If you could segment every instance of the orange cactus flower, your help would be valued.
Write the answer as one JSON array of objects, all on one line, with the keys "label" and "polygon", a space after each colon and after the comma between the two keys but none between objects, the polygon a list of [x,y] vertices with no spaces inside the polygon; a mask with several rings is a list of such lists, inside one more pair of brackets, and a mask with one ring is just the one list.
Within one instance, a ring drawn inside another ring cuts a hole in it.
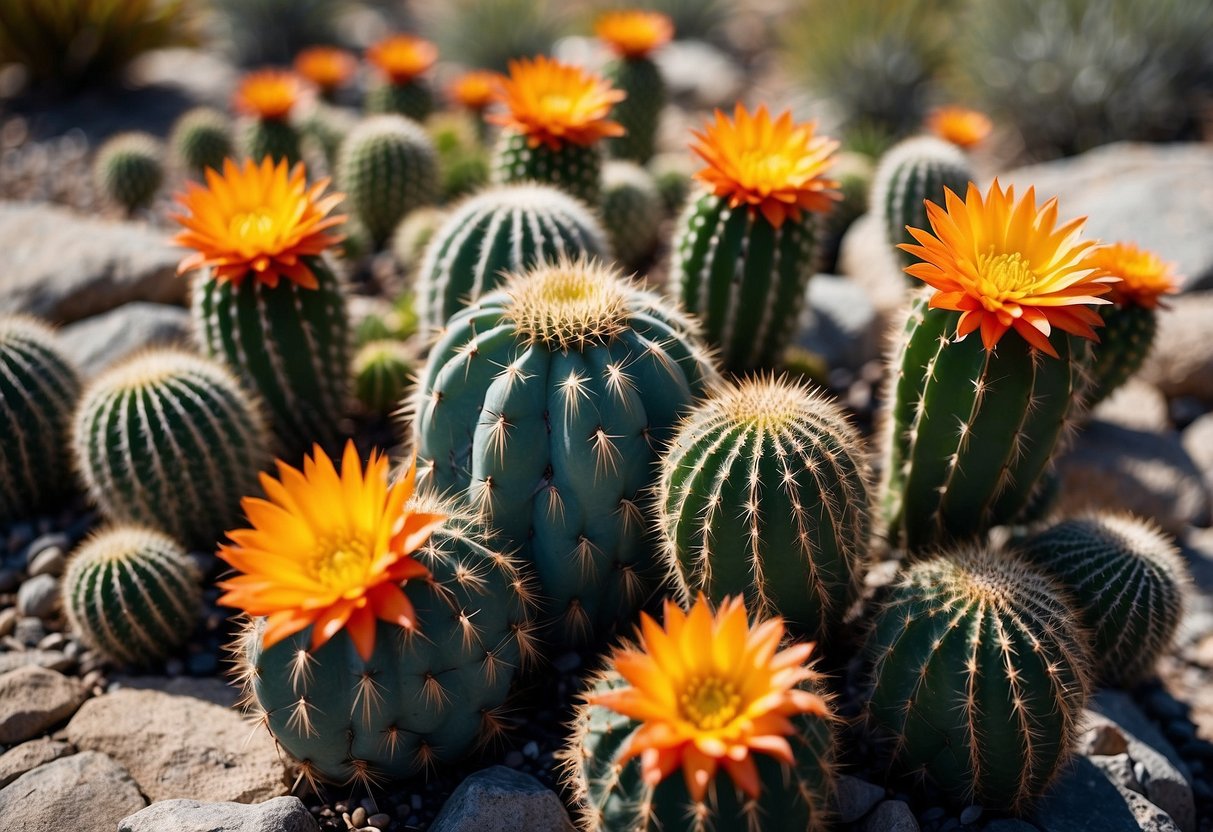
[{"label": "orange cactus flower", "polygon": [[708,165],[695,175],[711,187],[717,196],[727,197],[732,209],[745,205],[760,212],[777,229],[787,218],[800,219],[802,210],[816,212],[829,210],[833,201],[841,198],[835,190],[838,183],[823,176],[839,143],[827,137],[814,135],[815,123],[794,123],[790,111],[786,111],[773,121],[766,107],[761,105],[753,115],[738,103],[732,119],[717,109],[714,123],[708,124],[702,132],[693,131],[696,140],[690,147]]},{"label": "orange cactus flower", "polygon": [[929,113],[926,122],[927,129],[939,137],[960,147],[967,148],[977,145],[986,139],[994,128],[991,121],[983,112],[959,106],[945,106],[936,108]]},{"label": "orange cactus flower", "polygon": [[497,98],[507,106],[508,112],[491,116],[489,120],[525,135],[532,148],[544,144],[555,150],[565,143],[589,145],[604,137],[624,135],[624,128],[608,118],[613,105],[623,100],[627,94],[614,88],[608,81],[579,67],[540,56],[532,60],[511,61],[509,77],[500,81]]},{"label": "orange cactus flower", "polygon": [[347,84],[353,77],[357,70],[357,62],[353,55],[345,50],[330,46],[315,46],[303,50],[295,57],[294,68],[297,74],[325,92],[330,92]]},{"label": "orange cactus flower", "polygon": [[342,241],[342,235],[330,231],[347,219],[343,215],[328,216],[344,197],[340,194],[322,195],[328,186],[327,178],[308,187],[302,163],[288,173],[287,163],[281,160],[276,166],[268,156],[259,165],[248,159],[239,167],[231,159],[225,160],[223,174],[207,169],[207,186],[188,181],[185,193],[177,195],[177,203],[186,211],[172,217],[185,228],[172,239],[178,245],[196,250],[179,265],[179,273],[209,266],[214,279],[239,284],[248,274],[272,288],[283,277],[304,288],[317,288],[318,284],[306,258],[320,256],[328,247]]},{"label": "orange cactus flower", "polygon": [[288,118],[293,108],[302,95],[303,89],[300,78],[294,72],[272,68],[254,71],[244,76],[239,85],[233,99],[233,106],[238,112],[266,120],[283,120]]},{"label": "orange cactus flower", "polygon": [[1095,242],[1078,240],[1085,217],[1057,225],[1057,199],[1051,199],[1038,208],[1033,187],[1017,203],[1012,186],[1004,190],[996,179],[984,198],[972,182],[964,201],[949,189],[945,192],[946,209],[929,201],[925,202],[932,231],[907,228],[918,244],[903,244],[899,247],[923,260],[905,269],[934,288],[929,306],[962,312],[957,327],[958,340],[979,329],[985,349],[992,351],[1006,332],[1012,328],[1033,347],[1053,357],[1059,356],[1048,340],[1053,327],[1098,342],[1094,327],[1103,323],[1093,306],[1110,302],[1103,298],[1119,279],[1087,263],[1086,256]]},{"label": "orange cactus flower", "polygon": [[311,626],[310,649],[318,649],[344,628],[364,661],[373,653],[378,619],[412,630],[415,625],[415,609],[400,587],[409,580],[427,580],[431,573],[412,556],[447,518],[442,514],[410,512],[407,504],[414,491],[415,466],[400,480],[390,485],[388,458],[373,452],[364,473],[353,441],[346,444],[340,474],[319,446],[305,459],[302,471],[278,461],[279,479],[263,473],[260,479],[268,499],[246,497],[241,503],[252,527],[227,532],[232,544],[221,546],[217,555],[241,573],[218,584],[225,592],[218,602],[267,619],[263,639],[265,649]]},{"label": "orange cactus flower", "polygon": [[438,49],[430,42],[410,34],[397,34],[388,37],[372,45],[366,52],[367,59],[393,84],[406,84],[429,69],[438,59]]},{"label": "orange cactus flower", "polygon": [[600,16],[595,23],[595,34],[619,55],[628,58],[644,57],[670,41],[674,33],[673,23],[669,17],[658,12],[639,10],[622,10],[609,12]]},{"label": "orange cactus flower", "polygon": [[793,750],[787,738],[796,732],[790,718],[804,713],[829,720],[832,714],[825,699],[801,687],[816,676],[806,664],[814,645],[805,643],[778,650],[785,629],[781,618],[772,618],[750,627],[741,598],[726,599],[714,614],[702,594],[687,614],[667,599],[664,611],[665,629],[643,614],[638,645],[616,650],[612,664],[630,686],[590,696],[588,701],[642,722],[629,741],[622,759],[640,756],[643,779],[654,786],[681,767],[691,797],[701,803],[720,766],[749,798],[758,798],[761,788],[753,753],[767,754],[789,765],[793,763]]},{"label": "orange cactus flower", "polygon": [[477,112],[484,110],[493,102],[503,77],[494,71],[478,70],[465,73],[452,83],[449,90],[451,98],[462,107]]},{"label": "orange cactus flower", "polygon": [[1116,304],[1122,306],[1137,306],[1153,310],[1161,304],[1161,296],[1175,293],[1177,289],[1174,264],[1162,260],[1155,254],[1132,243],[1123,242],[1095,248],[1087,259],[1087,264],[1121,279],[1120,283],[1114,284],[1109,297]]}]

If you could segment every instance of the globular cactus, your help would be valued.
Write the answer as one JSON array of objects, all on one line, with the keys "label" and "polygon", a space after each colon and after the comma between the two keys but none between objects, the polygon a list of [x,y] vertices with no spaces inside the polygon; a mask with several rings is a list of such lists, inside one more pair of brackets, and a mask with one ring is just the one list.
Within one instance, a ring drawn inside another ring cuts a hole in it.
[{"label": "globular cactus", "polygon": [[77,372],[64,354],[53,331],[46,325],[30,317],[9,315],[0,317],[0,524],[24,518],[51,506],[52,502],[70,488],[70,457],[67,440],[71,413],[79,396],[80,384]]},{"label": "globular cactus", "polygon": [[164,178],[164,150],[161,142],[149,134],[138,132],[128,132],[112,137],[98,150],[94,165],[94,177],[97,188],[107,200],[123,208],[128,215],[151,204]]},{"label": "globular cactus", "polygon": [[502,543],[535,567],[551,639],[564,644],[605,637],[616,623],[631,616],[650,591],[657,544],[644,519],[645,496],[654,483],[656,458],[682,413],[717,375],[696,337],[693,323],[653,294],[637,288],[603,265],[564,262],[521,274],[451,318],[424,367],[412,401],[414,446],[429,483],[441,492],[462,493],[502,535]]},{"label": "globular cactus", "polygon": [[351,304],[353,345],[359,348],[373,341],[382,340],[406,341],[417,332],[416,315],[412,313],[411,297],[407,293],[399,297],[394,303],[382,298],[373,298],[361,297],[357,298],[357,305]]},{"label": "globular cactus", "polygon": [[287,121],[271,119],[252,119],[244,122],[239,133],[239,148],[242,156],[256,160],[269,158],[274,161],[284,161],[293,165],[302,159],[302,133],[295,125]]},{"label": "globular cactus", "polygon": [[418,301],[422,332],[428,334],[440,329],[448,318],[500,284],[507,274],[521,272],[546,262],[581,256],[602,257],[608,252],[606,236],[595,216],[577,200],[550,186],[526,184],[498,187],[471,198],[460,205],[435,234],[427,248],[418,275]]},{"label": "globular cactus", "polygon": [[364,102],[364,110],[370,114],[397,114],[419,122],[426,120],[434,108],[434,95],[427,81],[421,76],[437,60],[437,51],[431,43],[407,34],[400,34],[388,37],[372,45],[367,51],[367,59],[376,69],[381,77],[367,92]]},{"label": "globular cactus", "polygon": [[412,210],[398,225],[392,235],[390,247],[393,259],[405,274],[409,279],[418,272],[425,252],[430,242],[449,217],[449,212],[442,208],[429,206]]},{"label": "globular cactus", "polygon": [[1151,674],[1158,659],[1170,646],[1183,616],[1184,596],[1189,580],[1186,564],[1172,541],[1152,523],[1127,514],[1098,513],[1063,521],[1028,539],[1020,548],[1027,559],[1057,580],[1073,598],[1075,611],[1092,636],[1091,651],[1094,672],[1103,683],[1130,686]]},{"label": "globular cactus", "polygon": [[652,256],[658,245],[664,211],[662,198],[651,175],[643,168],[630,162],[612,161],[604,165],[602,176],[602,192],[599,206],[603,224],[607,231],[616,260],[628,269],[639,270]]},{"label": "globular cactus", "polygon": [[427,134],[418,124],[399,115],[382,115],[366,119],[353,130],[341,146],[337,167],[337,182],[345,192],[351,210],[370,234],[378,247],[385,242],[404,216],[413,210],[436,201],[438,194],[438,164],[434,148]]},{"label": "globular cactus", "polygon": [[413,375],[416,358],[416,349],[403,342],[393,339],[370,341],[356,353],[353,363],[354,391],[359,403],[370,413],[380,415],[390,413],[401,405],[404,393]]},{"label": "globular cactus", "polygon": [[666,566],[679,596],[687,602],[700,592],[717,601],[732,594],[745,595],[750,608],[761,615],[781,615],[793,631],[815,638],[830,638],[860,593],[869,541],[869,476],[865,449],[858,434],[835,404],[804,386],[771,377],[752,377],[717,388],[684,419],[662,460],[657,505]]},{"label": "globular cactus", "polygon": [[228,369],[214,361],[179,349],[148,351],[105,371],[85,391],[73,420],[72,447],[82,479],[104,515],[115,521],[137,523],[157,528],[191,546],[210,549],[239,517],[240,498],[256,489],[259,470],[267,463],[268,433],[256,406]]},{"label": "globular cactus", "polygon": [[231,122],[225,114],[208,107],[196,107],[186,112],[174,123],[169,141],[172,157],[180,167],[196,178],[201,178],[207,169],[220,170],[224,159],[231,157],[234,152]]},{"label": "globular cactus", "polygon": [[291,166],[301,159],[301,133],[292,122],[293,111],[303,91],[301,80],[292,72],[274,69],[266,69],[250,73],[243,78],[234,96],[233,107],[246,117],[238,130],[237,145],[242,156],[259,162],[267,158],[274,162],[284,161]]},{"label": "globular cactus", "polygon": [[616,11],[603,14],[595,24],[595,33],[617,56],[604,70],[604,75],[627,96],[614,107],[611,115],[626,131],[624,135],[613,139],[607,144],[612,156],[644,164],[653,156],[661,116],[667,97],[665,81],[652,53],[670,40],[674,33],[671,20],[665,14],[643,11]]},{"label": "globular cactus", "polygon": [[873,670],[868,714],[871,725],[889,745],[890,766],[895,772],[914,778],[927,777],[956,803],[1019,812],[1047,789],[1069,759],[1079,729],[1089,685],[1087,637],[1060,586],[1016,555],[975,545],[920,562],[906,569],[875,618],[864,649]]},{"label": "globular cactus", "polygon": [[63,581],[61,597],[70,628],[89,647],[116,664],[148,665],[169,655],[190,636],[201,609],[201,576],[195,564],[176,541],[157,530],[135,525],[122,525],[103,530],[86,541],[71,555]]}]

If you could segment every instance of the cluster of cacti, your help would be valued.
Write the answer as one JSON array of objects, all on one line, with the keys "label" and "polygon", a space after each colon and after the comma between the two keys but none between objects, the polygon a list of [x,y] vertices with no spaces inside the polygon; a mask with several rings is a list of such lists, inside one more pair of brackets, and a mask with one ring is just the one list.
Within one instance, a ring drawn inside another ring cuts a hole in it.
[{"label": "cluster of cacti", "polygon": [[927,136],[920,136],[903,141],[883,155],[872,180],[870,204],[881,216],[887,241],[905,266],[917,261],[913,255],[897,246],[916,242],[906,228],[927,229],[929,225],[924,201],[929,200],[942,206],[946,188],[958,194],[963,193],[974,176],[966,156],[958,147],[944,140]]},{"label": "cluster of cacti", "polygon": [[234,151],[231,122],[223,112],[206,107],[198,107],[185,112],[174,124],[169,141],[172,156],[178,165],[192,176],[200,178],[207,169],[220,170],[224,159],[230,157]]},{"label": "cluster of cacti", "polygon": [[367,91],[364,101],[365,112],[372,114],[396,114],[421,122],[431,114],[434,108],[434,95],[427,80],[422,75],[436,60],[437,52],[432,44],[410,35],[401,34],[388,37],[372,45],[367,52],[367,58],[376,68],[381,78]]},{"label": "cluster of cacti", "polygon": [[0,315],[0,523],[6,523],[48,508],[52,501],[70,488],[70,458],[67,442],[71,413],[79,395],[80,383],[75,369],[62,351],[53,331],[33,318]]},{"label": "cluster of cacti", "polygon": [[130,214],[151,204],[164,178],[164,149],[161,142],[149,134],[138,132],[127,132],[112,137],[98,150],[94,165],[94,178],[97,188],[107,200],[119,206]]},{"label": "cluster of cacti", "polygon": [[201,608],[201,577],[194,562],[172,538],[158,531],[140,526],[124,525],[104,529],[82,544],[71,556],[63,579],[62,594],[64,611],[71,629],[84,643],[110,661],[120,664],[147,665],[169,654],[189,637]]},{"label": "cluster of cacti", "polygon": [[413,375],[416,358],[416,350],[404,342],[393,339],[369,341],[356,352],[353,362],[354,392],[359,402],[369,413],[382,415],[390,413],[401,405],[404,393]]},{"label": "cluster of cacti", "polygon": [[660,119],[667,97],[665,81],[652,53],[666,43],[674,34],[672,23],[668,17],[656,12],[624,11],[604,13],[596,23],[596,33],[617,56],[604,68],[604,75],[627,96],[615,106],[611,115],[627,132],[609,141],[608,148],[612,156],[642,164],[647,163],[654,154]]},{"label": "cluster of cacti", "polygon": [[611,161],[604,165],[602,176],[602,190],[599,207],[603,225],[607,231],[616,260],[629,269],[640,269],[653,254],[658,246],[664,210],[663,200],[651,175],[643,168],[631,162]]}]

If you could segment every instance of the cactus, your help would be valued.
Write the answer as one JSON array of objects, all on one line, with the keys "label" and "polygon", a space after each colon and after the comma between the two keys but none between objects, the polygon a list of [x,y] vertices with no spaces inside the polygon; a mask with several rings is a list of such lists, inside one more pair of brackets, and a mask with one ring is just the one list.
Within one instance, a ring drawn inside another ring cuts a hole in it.
[{"label": "cactus", "polygon": [[384,81],[377,83],[368,90],[364,102],[365,113],[375,115],[395,114],[420,122],[425,120],[434,110],[434,94],[428,83],[423,79],[416,79],[400,84]]},{"label": "cactus", "polygon": [[393,259],[408,278],[418,272],[424,253],[430,242],[449,217],[449,212],[441,208],[428,206],[414,210],[404,217],[393,233],[390,247]]},{"label": "cactus", "polygon": [[410,296],[406,293],[394,303],[384,299],[375,297],[357,297],[357,307],[351,304],[353,344],[359,348],[373,341],[384,340],[406,341],[417,332],[417,323],[416,316],[413,312]]},{"label": "cactus", "polygon": [[337,170],[337,182],[347,195],[348,204],[379,247],[385,242],[404,216],[414,209],[434,202],[438,194],[438,176],[437,157],[429,137],[418,124],[396,115],[384,115],[366,119],[351,133],[341,147]]},{"label": "cactus", "polygon": [[596,219],[580,202],[553,188],[540,185],[512,185],[491,190],[463,202],[435,234],[423,258],[418,279],[419,310],[423,335],[441,328],[450,316],[500,284],[506,273],[517,273],[560,257],[603,256],[607,251],[605,235]]},{"label": "cactus", "polygon": [[918,261],[913,255],[896,247],[901,244],[915,243],[906,226],[921,229],[929,228],[924,199],[943,205],[945,188],[963,194],[974,176],[964,152],[949,142],[934,137],[920,136],[903,141],[892,148],[881,158],[872,182],[871,206],[882,216],[887,241],[905,266]]},{"label": "cactus", "polygon": [[605,266],[567,261],[522,274],[451,318],[422,371],[412,402],[414,446],[430,483],[440,491],[462,492],[503,535],[503,544],[534,565],[546,606],[544,613],[553,639],[564,644],[607,635],[614,624],[630,616],[647,595],[657,546],[643,519],[643,503],[655,477],[654,461],[681,413],[717,374],[695,337],[694,325],[654,295],[631,285]]},{"label": "cactus", "polygon": [[233,107],[246,117],[239,128],[237,146],[243,156],[257,162],[268,158],[275,163],[284,161],[291,166],[301,159],[301,134],[292,122],[292,114],[304,91],[302,79],[290,71],[270,68],[247,73],[242,79],[233,98]]},{"label": "cactus", "polygon": [[219,111],[205,107],[196,107],[183,114],[174,124],[169,140],[172,156],[180,167],[194,177],[201,178],[206,169],[220,170],[224,159],[233,155],[232,125],[227,116]]},{"label": "cactus", "polygon": [[413,373],[416,351],[405,343],[392,339],[370,341],[357,352],[353,363],[354,389],[357,399],[368,412],[379,415],[387,414],[399,406]]},{"label": "cactus", "polygon": [[300,161],[302,157],[302,135],[299,129],[289,121],[284,119],[252,118],[243,121],[240,127],[238,144],[241,154],[245,157],[257,160],[268,158],[274,161],[286,161],[290,166]]},{"label": "cactus", "polygon": [[602,149],[596,145],[587,146],[566,144],[555,150],[546,145],[531,146],[525,136],[503,130],[498,140],[492,163],[491,181],[496,184],[536,182],[554,185],[588,205],[597,205],[600,191],[600,180],[603,157]]},{"label": "cactus", "polygon": [[662,461],[658,492],[659,517],[666,567],[681,598],[687,602],[700,592],[717,601],[731,594],[744,594],[751,609],[764,616],[780,615],[794,632],[828,639],[859,595],[869,542],[869,474],[862,440],[837,406],[802,385],[760,376],[717,388],[685,418]]},{"label": "cactus", "polygon": [[201,576],[193,561],[174,539],[156,530],[134,525],[112,527],[94,535],[72,554],[62,584],[63,605],[70,628],[87,646],[115,664],[148,665],[165,657],[181,645],[191,633],[201,610]]},{"label": "cactus", "polygon": [[1014,554],[976,546],[937,556],[909,567],[893,587],[883,608],[877,613],[863,650],[872,666],[872,688],[867,717],[880,736],[891,743],[890,765],[896,772],[912,777],[926,776],[957,804],[976,803],[993,809],[1020,811],[1045,791],[1067,762],[1078,733],[1088,688],[1086,636],[1056,583]]},{"label": "cactus", "polygon": [[646,170],[630,162],[612,161],[603,167],[600,213],[611,242],[611,247],[617,260],[628,269],[640,270],[654,253],[658,245],[664,209],[662,198],[653,179]]},{"label": "cactus", "polygon": [[357,122],[356,115],[349,110],[324,102],[316,102],[307,112],[301,122],[302,137],[309,150],[316,149],[323,156],[327,170],[331,172],[336,169],[341,145],[352,131]]},{"label": "cactus", "polygon": [[665,213],[671,217],[680,214],[692,189],[693,168],[687,155],[682,153],[663,153],[652,157],[647,167],[661,196]]},{"label": "cactus", "polygon": [[70,460],[66,442],[71,412],[79,396],[80,384],[76,370],[63,353],[54,333],[43,323],[25,316],[0,316],[0,525],[20,519],[47,508],[70,487]]},{"label": "cactus", "polygon": [[408,34],[396,34],[378,41],[367,50],[366,58],[377,70],[380,79],[367,91],[363,107],[368,114],[395,114],[420,122],[424,121],[434,109],[434,96],[429,84],[422,76],[433,64],[437,58],[437,51],[431,43]]},{"label": "cactus", "polygon": [[91,495],[108,519],[150,525],[193,547],[211,548],[239,516],[239,500],[256,489],[259,470],[267,463],[268,433],[255,406],[233,376],[218,363],[184,351],[167,349],[145,352],[105,372],[85,391],[73,420],[72,444],[78,468]]},{"label": "cactus", "polygon": [[94,178],[98,189],[107,200],[123,208],[129,215],[150,205],[164,179],[163,148],[159,140],[149,134],[138,132],[128,132],[112,137],[98,150],[94,165]]},{"label": "cactus", "polygon": [[611,116],[626,130],[625,134],[610,141],[607,146],[612,156],[642,164],[647,163],[654,153],[660,119],[667,97],[665,82],[652,53],[670,40],[674,33],[672,22],[666,15],[655,12],[637,11],[615,11],[602,14],[595,24],[595,32],[617,56],[604,70],[604,75],[627,96],[615,106]]},{"label": "cactus", "polygon": [[427,122],[426,129],[432,139],[438,156],[443,200],[448,201],[479,190],[489,181],[491,173],[489,156],[482,143],[477,126],[485,123],[465,113],[452,112],[437,114]]},{"label": "cactus", "polygon": [[1028,539],[1021,548],[1025,557],[1060,583],[1075,601],[1075,611],[1090,633],[1095,675],[1104,683],[1129,687],[1151,673],[1159,657],[1169,649],[1183,615],[1184,593],[1189,580],[1186,565],[1175,545],[1153,523],[1125,514],[1101,513],[1065,520]]}]

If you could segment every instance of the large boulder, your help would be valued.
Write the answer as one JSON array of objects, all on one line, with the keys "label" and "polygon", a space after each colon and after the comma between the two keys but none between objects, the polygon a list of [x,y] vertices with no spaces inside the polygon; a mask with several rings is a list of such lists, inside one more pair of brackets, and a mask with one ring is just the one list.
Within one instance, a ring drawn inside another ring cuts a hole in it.
[{"label": "large boulder", "polygon": [[86,693],[79,681],[65,676],[57,672],[30,664],[0,676],[0,744],[11,745],[33,738],[72,715],[84,700]]},{"label": "large boulder", "polygon": [[49,762],[22,775],[0,791],[0,830],[61,830],[73,832],[114,832],[120,820],[145,806],[146,802],[138,787],[122,766],[104,754],[88,751]]},{"label": "large boulder", "polygon": [[430,828],[431,832],[479,832],[490,829],[496,832],[572,832],[573,828],[566,811],[558,796],[529,775],[503,766],[494,766],[473,774],[464,780],[450,796]]},{"label": "large boulder", "polygon": [[210,803],[181,799],[157,802],[121,821],[118,826],[118,832],[233,832],[318,832],[319,826],[307,808],[296,796],[284,796],[253,805],[232,802]]},{"label": "large boulder", "polygon": [[95,376],[110,366],[139,351],[154,346],[186,345],[189,339],[190,317],[186,309],[173,305],[143,302],[133,302],[63,327],[60,332],[60,344],[85,377]]},{"label": "large boulder", "polygon": [[1153,346],[1140,372],[1141,378],[1157,387],[1168,397],[1190,396],[1213,405],[1213,324],[1213,292],[1200,292],[1181,295],[1167,300],[1167,307],[1159,310],[1157,333]]},{"label": "large boulder", "polygon": [[68,743],[43,737],[14,746],[0,756],[0,790],[25,773],[75,752]]}]

